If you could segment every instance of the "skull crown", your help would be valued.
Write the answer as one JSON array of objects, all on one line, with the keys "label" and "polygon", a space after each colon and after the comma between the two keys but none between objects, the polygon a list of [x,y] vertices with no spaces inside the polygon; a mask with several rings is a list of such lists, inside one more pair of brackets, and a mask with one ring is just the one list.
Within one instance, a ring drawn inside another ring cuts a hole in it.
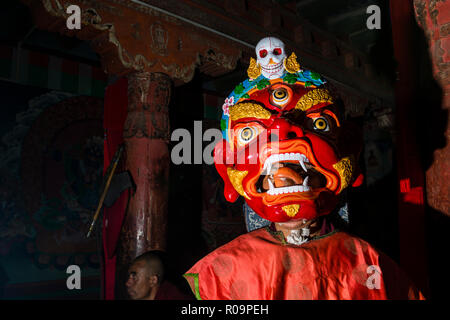
[{"label": "skull crown", "polygon": [[286,72],[285,68],[283,63],[286,57],[285,46],[283,42],[279,39],[274,37],[267,37],[260,40],[256,46],[255,52],[256,50],[257,62],[261,68],[261,72],[263,76],[269,79],[274,79],[283,77]]}]

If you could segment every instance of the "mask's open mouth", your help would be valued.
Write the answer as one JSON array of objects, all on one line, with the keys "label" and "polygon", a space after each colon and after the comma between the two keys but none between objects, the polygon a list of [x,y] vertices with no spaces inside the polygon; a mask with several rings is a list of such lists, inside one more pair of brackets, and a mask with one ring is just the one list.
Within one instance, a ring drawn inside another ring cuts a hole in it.
[{"label": "mask's open mouth", "polygon": [[304,193],[312,191],[315,189],[324,188],[327,183],[326,177],[317,170],[315,168],[304,154],[296,153],[285,153],[283,154],[273,154],[265,160],[264,166],[261,174],[255,186],[258,193],[266,193],[270,195],[277,195],[295,193]]},{"label": "mask's open mouth", "polygon": [[261,66],[263,70],[264,71],[268,73],[275,73],[279,71],[283,67],[283,63],[281,62],[273,65],[264,66]]}]

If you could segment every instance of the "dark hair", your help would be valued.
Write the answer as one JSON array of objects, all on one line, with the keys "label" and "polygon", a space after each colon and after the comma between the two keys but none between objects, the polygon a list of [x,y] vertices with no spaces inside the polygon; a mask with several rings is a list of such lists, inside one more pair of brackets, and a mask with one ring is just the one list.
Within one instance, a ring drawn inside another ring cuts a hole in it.
[{"label": "dark hair", "polygon": [[158,285],[159,283],[160,285],[164,278],[164,253],[160,251],[156,250],[152,250],[144,253],[134,259],[133,263],[140,261],[144,261],[149,272],[157,276],[158,278]]}]

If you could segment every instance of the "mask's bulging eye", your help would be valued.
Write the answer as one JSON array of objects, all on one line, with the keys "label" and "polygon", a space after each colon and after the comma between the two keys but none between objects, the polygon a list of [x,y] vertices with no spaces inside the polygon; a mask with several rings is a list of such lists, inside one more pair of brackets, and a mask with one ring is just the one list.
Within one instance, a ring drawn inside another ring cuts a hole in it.
[{"label": "mask's bulging eye", "polygon": [[281,89],[275,90],[273,94],[274,98],[274,99],[281,100],[286,99],[287,95],[287,91],[283,88]]},{"label": "mask's bulging eye", "polygon": [[282,106],[281,107],[285,105],[289,102],[291,95],[291,94],[287,88],[285,87],[278,87],[272,91],[271,98],[272,105],[273,104],[278,106]]},{"label": "mask's bulging eye", "polygon": [[242,129],[241,130],[239,134],[239,138],[242,143],[248,143],[249,141],[253,139],[256,134],[255,129],[251,127],[246,127]]},{"label": "mask's bulging eye", "polygon": [[267,50],[263,49],[264,50],[260,50],[259,53],[260,57],[263,58],[267,56]]},{"label": "mask's bulging eye", "polygon": [[232,139],[237,147],[240,148],[244,147],[250,143],[258,139],[259,135],[264,129],[260,124],[253,122],[251,123],[240,123],[235,126],[232,131],[232,135],[233,135]]},{"label": "mask's bulging eye", "polygon": [[315,130],[324,132],[329,131],[329,125],[327,119],[323,117],[319,117],[314,119],[313,120],[313,125]]}]

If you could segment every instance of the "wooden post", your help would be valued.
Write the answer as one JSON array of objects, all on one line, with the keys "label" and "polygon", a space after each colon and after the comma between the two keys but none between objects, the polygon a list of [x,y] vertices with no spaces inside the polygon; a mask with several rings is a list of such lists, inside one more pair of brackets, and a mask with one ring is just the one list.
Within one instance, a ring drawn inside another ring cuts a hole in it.
[{"label": "wooden post", "polygon": [[427,200],[430,207],[450,217],[450,194],[449,190],[450,170],[450,146],[448,142],[448,137],[450,137],[450,126],[448,125],[450,105],[450,2],[431,1],[414,1],[417,21],[424,31],[428,44],[432,67],[432,72],[441,89],[441,102],[439,110],[434,116],[439,119],[433,122],[434,126],[437,126],[440,131],[433,135],[438,141],[429,141],[436,145],[433,156],[434,156],[432,165],[427,169],[426,176]]},{"label": "wooden post", "polygon": [[450,132],[450,1],[424,0],[415,0],[414,5],[416,21],[423,30],[428,47],[428,54],[426,58],[430,60],[429,75],[424,81],[426,85],[424,94],[427,98],[421,103],[426,107],[422,121],[425,129],[421,133],[426,139],[426,147],[425,168],[426,172],[427,236],[429,269],[431,298],[434,299],[446,296],[450,285],[450,278],[443,276],[442,265],[442,257],[448,250],[448,232],[450,225],[450,148],[449,140]]},{"label": "wooden post", "polygon": [[166,237],[167,231],[169,166],[170,162],[168,144],[170,135],[168,107],[171,93],[171,79],[165,74],[159,73],[139,72],[128,75],[128,110],[124,128],[124,139],[126,155],[126,161],[125,168],[130,172],[136,186],[136,193],[131,196],[121,232],[118,248],[117,285],[116,298],[125,298],[124,284],[129,263],[136,257],[149,250],[165,250],[167,241]]}]

